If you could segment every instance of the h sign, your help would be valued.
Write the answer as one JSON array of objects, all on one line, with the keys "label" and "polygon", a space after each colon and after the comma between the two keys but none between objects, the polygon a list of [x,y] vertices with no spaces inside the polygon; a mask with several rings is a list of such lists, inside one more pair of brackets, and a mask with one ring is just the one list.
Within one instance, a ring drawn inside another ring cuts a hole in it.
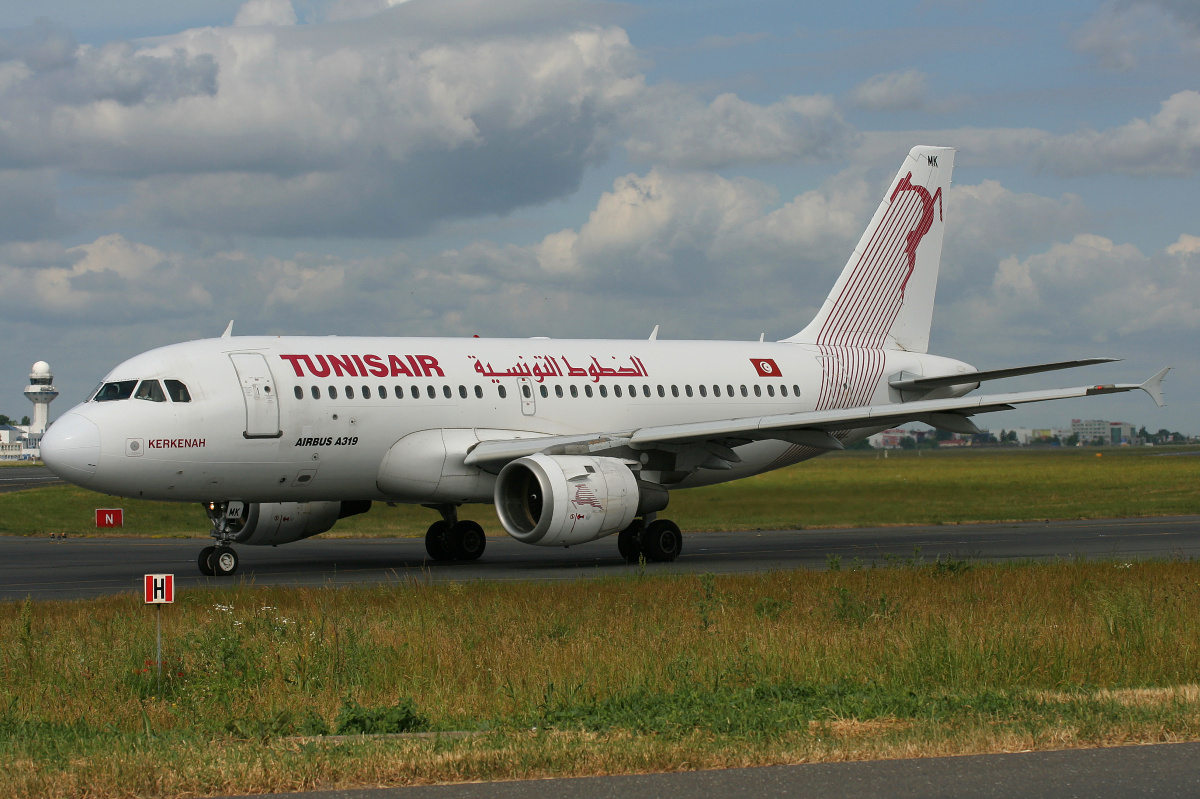
[{"label": "h sign", "polygon": [[123,527],[123,509],[96,509],[96,526],[99,528],[116,528]]},{"label": "h sign", "polygon": [[145,574],[144,578],[145,604],[156,604],[173,603],[174,598],[173,591],[173,574]]}]

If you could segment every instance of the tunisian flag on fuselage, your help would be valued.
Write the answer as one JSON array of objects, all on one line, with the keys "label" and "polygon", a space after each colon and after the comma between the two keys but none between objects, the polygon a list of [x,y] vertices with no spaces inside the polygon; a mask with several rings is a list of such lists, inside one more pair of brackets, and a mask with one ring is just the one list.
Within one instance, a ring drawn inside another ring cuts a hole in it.
[{"label": "tunisian flag on fuselage", "polygon": [[752,358],[751,361],[760,377],[782,377],[781,371],[776,362],[772,359],[767,358],[759,359]]}]

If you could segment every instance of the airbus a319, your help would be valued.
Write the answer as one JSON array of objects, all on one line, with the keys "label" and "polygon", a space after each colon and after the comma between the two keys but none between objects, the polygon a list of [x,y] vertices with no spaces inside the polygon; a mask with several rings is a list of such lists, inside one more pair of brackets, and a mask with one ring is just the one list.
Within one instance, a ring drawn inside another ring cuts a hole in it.
[{"label": "airbus a319", "polygon": [[281,545],[325,532],[342,518],[368,511],[373,502],[420,503],[439,513],[424,542],[434,560],[473,560],[484,554],[487,538],[479,524],[458,517],[464,504],[493,502],[506,533],[531,546],[572,546],[616,534],[619,553],[628,560],[671,561],[684,545],[679,527],[663,516],[671,491],[735,480],[804,461],[902,423],[917,421],[958,433],[977,432],[972,416],[1050,400],[1144,389],[1161,407],[1164,369],[1142,384],[1113,384],[983,395],[972,394],[984,381],[1111,361],[1097,358],[982,371],[956,359],[927,354],[945,221],[943,207],[955,156],[952,148],[919,146],[909,153],[819,313],[803,331],[777,342],[632,340],[310,337],[225,336],[153,349],[115,366],[89,398],[56,420],[42,439],[42,458],[53,472],[70,482],[110,495],[205,504],[215,542],[198,553],[201,572],[226,576],[238,570],[238,545]]}]

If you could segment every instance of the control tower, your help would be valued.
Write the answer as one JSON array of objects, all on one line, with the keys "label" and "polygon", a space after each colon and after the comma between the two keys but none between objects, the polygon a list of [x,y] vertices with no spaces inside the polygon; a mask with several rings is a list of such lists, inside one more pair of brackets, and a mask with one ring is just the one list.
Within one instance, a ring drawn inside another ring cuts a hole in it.
[{"label": "control tower", "polygon": [[38,361],[33,365],[30,377],[30,385],[24,389],[24,393],[29,400],[34,403],[34,410],[28,433],[29,442],[35,445],[47,428],[49,420],[48,409],[50,402],[56,398],[59,393],[53,385],[53,377],[48,364],[44,361]]}]

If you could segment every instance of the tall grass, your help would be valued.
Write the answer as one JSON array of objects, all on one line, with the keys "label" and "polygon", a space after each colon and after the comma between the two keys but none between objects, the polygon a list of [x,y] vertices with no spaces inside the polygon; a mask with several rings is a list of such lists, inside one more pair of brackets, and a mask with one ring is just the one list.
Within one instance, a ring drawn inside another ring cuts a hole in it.
[{"label": "tall grass", "polygon": [[[673,492],[668,515],[689,531],[886,525],[983,521],[1200,514],[1200,457],[1159,457],[1163,449],[1083,448],[1046,451],[993,450],[974,452],[872,453],[837,453],[779,471],[713,487]],[[95,535],[94,508],[125,507],[125,527],[112,535],[207,536],[208,522],[200,505],[150,502],[108,497],[73,487],[57,486],[0,495],[0,535],[38,535],[65,532],[75,535]],[[436,515],[420,506],[377,504],[370,513],[341,520],[327,536],[422,536]],[[502,530],[490,504],[464,507],[462,516],[478,520],[489,532]],[[869,495],[871,502],[852,501]]]},{"label": "tall grass", "polygon": [[[1200,565],[1189,563],[989,565],[911,563],[893,568],[720,577],[639,577],[560,584],[438,584],[410,581],[387,586],[308,589],[242,587],[188,592],[163,611],[167,661],[160,690],[154,667],[153,612],[128,595],[84,601],[0,604],[0,793],[16,796],[56,793],[118,796],[150,791],[171,795],[360,784],[587,773],[1105,742],[1193,738],[1200,734],[1200,692],[1188,688],[1200,673]],[[333,742],[287,740],[286,735],[342,730],[468,730],[488,733],[478,739]]]}]

